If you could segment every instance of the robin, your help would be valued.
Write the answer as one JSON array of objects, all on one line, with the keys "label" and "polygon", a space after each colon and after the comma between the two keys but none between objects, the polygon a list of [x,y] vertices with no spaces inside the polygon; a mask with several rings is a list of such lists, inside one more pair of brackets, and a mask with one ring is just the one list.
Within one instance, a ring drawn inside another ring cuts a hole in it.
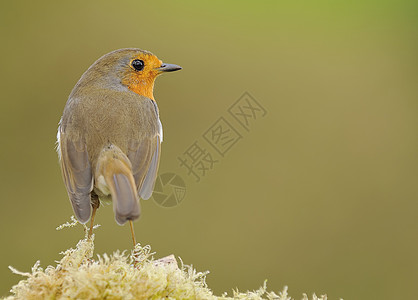
[{"label": "robin", "polygon": [[58,150],[64,182],[77,220],[84,224],[91,218],[89,236],[91,236],[96,211],[102,201],[112,201],[116,223],[120,225],[130,222],[133,243],[136,244],[132,221],[140,217],[139,198],[149,199],[152,194],[159,164],[163,136],[162,125],[159,118],[159,111],[153,95],[154,82],[157,76],[163,73],[180,70],[182,67],[172,64],[165,64],[149,51],[130,48],[116,50],[101,57],[83,74],[73,89],[69,97],[59,124],[57,138]]}]

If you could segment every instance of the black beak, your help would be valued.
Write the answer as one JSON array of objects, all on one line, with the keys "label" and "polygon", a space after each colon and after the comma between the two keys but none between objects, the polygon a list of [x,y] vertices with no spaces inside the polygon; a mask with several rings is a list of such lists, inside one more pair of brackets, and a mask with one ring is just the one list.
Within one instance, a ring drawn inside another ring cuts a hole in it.
[{"label": "black beak", "polygon": [[167,64],[163,63],[161,66],[161,67],[155,69],[161,72],[171,72],[175,71],[180,70],[183,68],[179,66],[174,64]]}]

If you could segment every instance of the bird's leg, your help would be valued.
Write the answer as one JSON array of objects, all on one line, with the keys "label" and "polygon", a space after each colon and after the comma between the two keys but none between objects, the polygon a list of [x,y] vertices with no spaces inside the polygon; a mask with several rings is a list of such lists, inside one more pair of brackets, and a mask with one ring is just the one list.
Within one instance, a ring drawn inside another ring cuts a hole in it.
[{"label": "bird's leg", "polygon": [[92,192],[91,195],[91,204],[93,209],[91,218],[91,222],[88,237],[90,238],[92,235],[94,223],[94,220],[97,208],[99,207],[100,203],[98,195],[96,193]]},{"label": "bird's leg", "polygon": [[135,232],[134,233],[133,221],[131,220],[129,220],[130,226],[132,237],[132,239],[134,247],[135,247],[136,243]]},{"label": "bird's leg", "polygon": [[88,237],[91,238],[93,230],[94,223],[94,219],[97,208],[96,206],[93,206],[93,209],[91,219],[89,232]]}]

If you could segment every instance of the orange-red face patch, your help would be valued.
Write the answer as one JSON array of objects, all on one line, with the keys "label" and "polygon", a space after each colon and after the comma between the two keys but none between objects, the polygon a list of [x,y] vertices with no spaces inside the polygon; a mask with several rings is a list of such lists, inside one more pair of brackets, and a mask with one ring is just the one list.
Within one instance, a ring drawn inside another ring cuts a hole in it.
[{"label": "orange-red face patch", "polygon": [[[160,73],[160,71],[156,69],[162,66],[162,61],[158,59],[155,55],[149,54],[141,54],[133,58],[130,62],[130,66],[125,73],[121,82],[125,85],[131,90],[136,93],[154,100],[153,91],[154,83],[155,79]],[[144,61],[144,66],[141,71],[137,71],[131,63],[136,59]]]}]

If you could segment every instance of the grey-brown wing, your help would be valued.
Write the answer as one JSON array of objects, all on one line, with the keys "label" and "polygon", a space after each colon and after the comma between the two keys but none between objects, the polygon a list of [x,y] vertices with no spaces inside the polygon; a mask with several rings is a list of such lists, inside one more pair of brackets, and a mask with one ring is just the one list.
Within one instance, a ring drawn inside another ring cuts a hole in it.
[{"label": "grey-brown wing", "polygon": [[58,133],[58,138],[60,158],[63,177],[67,192],[75,214],[77,218],[81,223],[85,223],[89,220],[91,212],[91,205],[90,194],[93,188],[93,179],[90,162],[89,162],[86,144],[80,139],[73,140],[67,136],[60,125]]},{"label": "grey-brown wing", "polygon": [[141,120],[139,126],[143,126],[147,128],[137,140],[131,140],[128,146],[128,151],[127,155],[130,161],[131,161],[133,174],[136,184],[139,197],[146,200],[150,198],[152,194],[158,170],[160,155],[161,144],[163,137],[162,125],[159,119],[159,114],[157,104],[153,101],[147,98],[143,98],[142,115],[146,115],[147,117]]},{"label": "grey-brown wing", "polygon": [[151,197],[159,164],[160,152],[160,137],[157,133],[155,136],[143,138],[141,141],[131,141],[128,151],[128,157],[131,162],[133,175],[137,186],[138,194],[142,199],[148,199]]},{"label": "grey-brown wing", "polygon": [[160,151],[161,145],[160,136],[158,135],[155,139],[154,141],[155,145],[155,149],[152,156],[151,162],[149,166],[148,171],[146,175],[143,183],[140,190],[139,191],[139,195],[141,198],[146,200],[150,198],[152,194],[154,187],[159,165],[160,155]]}]

